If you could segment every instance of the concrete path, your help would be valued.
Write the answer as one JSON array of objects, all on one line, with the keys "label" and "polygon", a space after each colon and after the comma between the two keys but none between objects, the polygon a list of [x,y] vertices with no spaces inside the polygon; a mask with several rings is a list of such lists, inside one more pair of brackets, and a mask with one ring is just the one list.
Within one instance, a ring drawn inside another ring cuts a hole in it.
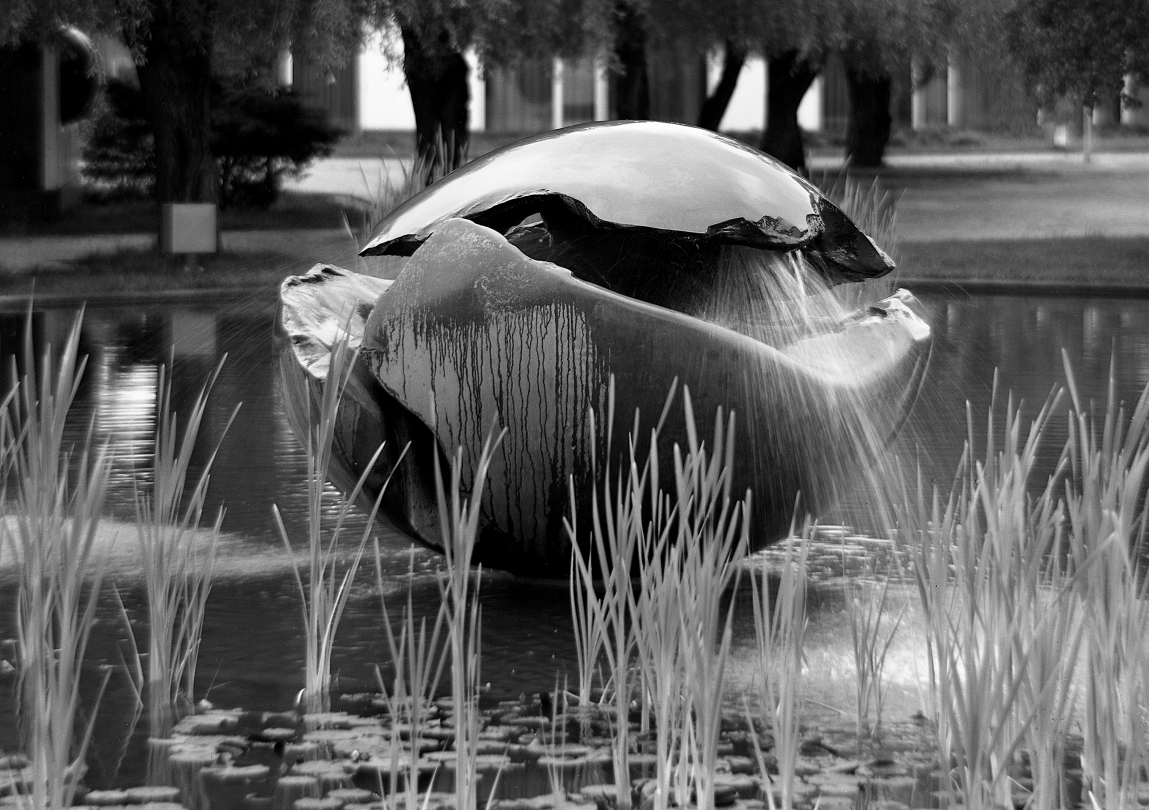
[{"label": "concrete path", "polygon": [[[1095,155],[1091,163],[1083,164],[1080,155],[1050,152],[890,155],[880,184],[896,197],[899,232],[904,242],[1102,236],[1149,236],[1149,153],[1105,153]],[[144,248],[156,242],[153,234],[0,238],[0,268],[22,272],[34,267],[61,267],[87,254]],[[333,158],[318,163],[302,179],[285,184],[289,190],[341,194],[371,200],[404,183],[410,163],[397,159],[363,159]],[[355,241],[341,229],[285,231],[224,231],[223,246],[228,251],[283,254],[310,261],[354,262]],[[811,161],[812,174],[832,177],[843,169],[839,158],[816,158]]]}]

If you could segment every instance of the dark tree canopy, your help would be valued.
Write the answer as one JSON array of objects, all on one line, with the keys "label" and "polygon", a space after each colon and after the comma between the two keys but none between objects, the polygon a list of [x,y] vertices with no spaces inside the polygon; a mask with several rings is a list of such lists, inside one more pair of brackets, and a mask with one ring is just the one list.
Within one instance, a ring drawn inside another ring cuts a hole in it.
[{"label": "dark tree canopy", "polygon": [[211,138],[211,105],[213,70],[224,56],[231,71],[248,80],[270,81],[270,67],[286,46],[330,66],[358,50],[364,12],[358,0],[91,0],[10,0],[15,6],[0,18],[0,42],[49,38],[62,23],[90,31],[118,32],[135,56],[144,105],[154,136],[156,160],[156,193],[160,202],[217,202],[219,186]]},{"label": "dark tree canopy", "polygon": [[1124,78],[1128,73],[1146,76],[1149,71],[1149,0],[1020,0],[1005,18],[1010,48],[1023,68],[1028,83],[1041,102],[1048,103],[1061,98],[1074,98],[1090,109],[1104,96],[1115,96],[1122,92]]}]

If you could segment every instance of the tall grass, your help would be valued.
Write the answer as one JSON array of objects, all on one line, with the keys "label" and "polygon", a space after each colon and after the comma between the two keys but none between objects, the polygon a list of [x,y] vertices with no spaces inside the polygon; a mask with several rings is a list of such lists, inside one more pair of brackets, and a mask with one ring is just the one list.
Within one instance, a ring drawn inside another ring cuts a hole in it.
[{"label": "tall grass", "polygon": [[1105,808],[1133,807],[1145,762],[1149,646],[1145,642],[1146,588],[1136,562],[1144,547],[1149,457],[1149,387],[1127,415],[1111,385],[1105,417],[1097,419],[1079,395],[1067,362],[1070,398],[1069,435],[1053,473],[1044,481],[1034,481],[1040,447],[1060,395],[1052,395],[1025,431],[1019,410],[1009,401],[1000,435],[991,408],[983,453],[975,459],[972,416],[966,453],[949,496],[922,488],[906,502],[909,515],[903,523],[914,537],[915,576],[926,618],[934,712],[938,723],[939,761],[956,766],[946,787],[957,791],[969,809],[1011,802],[1014,777],[1025,754],[1034,783],[1029,805],[1041,809],[1072,805],[1079,797],[1067,795],[1065,741],[1077,722],[1083,739],[1082,767],[1085,799]]},{"label": "tall grass", "polygon": [[[799,535],[792,529],[786,541],[777,593],[772,596],[768,569],[764,566],[759,577],[751,577],[753,612],[758,667],[761,674],[761,703],[774,736],[778,775],[777,786],[783,810],[790,810],[794,805],[796,769],[799,752],[801,724],[801,674],[803,666],[805,633],[808,625],[806,610],[806,579],[809,541],[814,537],[813,525],[806,524]],[[763,756],[755,739],[760,771],[765,778],[767,773]],[[773,789],[766,793],[770,806],[774,804]]]},{"label": "tall grass", "polygon": [[956,783],[945,782],[944,790],[956,789],[970,809],[1011,802],[1010,774],[1034,716],[1022,698],[1037,629],[1043,628],[1040,586],[1046,581],[1044,563],[1058,548],[1060,519],[1051,478],[1038,498],[1030,499],[1029,491],[1041,439],[1057,399],[1051,396],[1025,433],[1012,400],[1007,407],[1002,447],[998,449],[994,413],[990,413],[984,457],[972,461],[973,417],[965,460],[944,509],[936,492],[929,502],[921,490],[915,501],[920,512],[914,525],[934,529],[914,550],[915,576],[930,632],[932,688],[938,719],[939,760],[943,768],[954,762]]},{"label": "tall grass", "polygon": [[[604,467],[601,499],[594,491],[592,530],[584,552],[576,523],[567,526],[574,550],[572,568],[572,602],[580,661],[580,694],[589,690],[589,667],[602,649],[609,667],[608,690],[614,713],[613,761],[618,806],[632,803],[629,760],[631,703],[636,690],[641,696],[643,731],[653,722],[656,763],[653,807],[663,808],[697,799],[698,807],[712,807],[723,688],[731,635],[732,603],[723,610],[720,601],[738,573],[734,561],[747,548],[749,497],[737,501],[731,497],[730,468],[734,438],[734,419],[717,411],[712,446],[699,440],[688,390],[683,392],[688,447],[672,447],[673,475],[664,487],[660,481],[659,433],[663,419],[651,430],[648,454],[640,459],[635,440],[638,418],[628,438],[628,455],[616,478]],[[613,431],[613,396],[608,398],[606,444],[609,453]],[[601,577],[601,589],[594,587],[594,573]],[[669,408],[675,392],[673,387],[665,408]]]},{"label": "tall grass", "polygon": [[436,159],[436,155],[449,154],[440,134],[435,152],[429,155],[416,155],[410,164],[403,163],[397,178],[386,169],[387,160],[399,161],[394,155],[381,158],[382,165],[374,184],[361,163],[360,176],[366,193],[359,223],[352,225],[344,213],[344,228],[359,249],[369,240],[380,223],[398,207],[447,174],[452,167]]},{"label": "tall grass", "polygon": [[36,810],[60,810],[73,804],[95,721],[94,712],[77,740],[77,728],[81,715],[80,684],[84,657],[95,620],[104,567],[95,545],[110,475],[111,460],[106,447],[92,448],[90,430],[77,452],[66,445],[65,426],[86,362],[77,356],[81,322],[78,316],[57,360],[48,347],[37,370],[31,349],[30,318],[25,336],[27,371],[16,391],[5,400],[2,422],[6,485],[3,537],[19,567],[16,637],[19,662],[18,694],[23,745],[31,760],[29,801]]},{"label": "tall grass", "polygon": [[[385,683],[381,670],[376,668],[377,683],[386,700],[392,722],[389,748],[391,781],[386,790],[392,806],[399,806],[400,797],[407,810],[419,810],[419,755],[426,717],[430,712],[449,652],[443,638],[448,617],[448,603],[442,600],[430,633],[425,618],[416,626],[410,584],[414,571],[414,556],[408,578],[407,598],[399,633],[395,633],[384,593],[381,554],[377,540],[375,544],[376,582],[380,595],[383,623],[393,670],[390,684]],[[409,726],[409,743],[405,749],[400,745],[399,722]],[[397,783],[400,773],[403,777],[402,794]]]},{"label": "tall grass", "polygon": [[353,372],[358,354],[345,334],[331,346],[326,379],[316,416],[308,420],[307,456],[308,460],[307,485],[308,497],[306,580],[278,506],[272,508],[281,539],[292,560],[294,579],[300,596],[305,648],[305,682],[303,704],[308,714],[330,711],[332,655],[336,633],[355,577],[364,554],[386,486],[385,482],[371,510],[350,563],[339,577],[339,548],[347,519],[383,449],[377,449],[352,491],[345,496],[335,510],[333,527],[326,532],[324,502],[341,397]]},{"label": "tall grass", "polygon": [[1085,791],[1103,808],[1136,807],[1138,783],[1146,763],[1149,699],[1149,642],[1146,638],[1149,579],[1137,572],[1137,558],[1144,552],[1147,527],[1146,472],[1149,465],[1149,386],[1145,388],[1129,416],[1117,400],[1111,369],[1107,408],[1099,425],[1081,398],[1066,360],[1073,410],[1065,453],[1069,469],[1065,500],[1072,538],[1070,559],[1078,574],[1078,587],[1084,611],[1084,660],[1082,730],[1083,741],[1082,766]]},{"label": "tall grass", "polygon": [[868,578],[850,586],[850,627],[856,677],[856,733],[860,742],[865,737],[875,742],[880,737],[885,695],[884,670],[890,647],[898,631],[905,611],[904,606],[890,622],[888,614],[889,608],[890,585],[894,578],[893,572],[887,572],[880,585]]},{"label": "tall grass", "polygon": [[[435,477],[438,508],[446,570],[439,583],[446,614],[451,661],[451,679],[455,726],[455,807],[461,810],[472,810],[477,806],[478,788],[477,764],[480,722],[478,705],[481,665],[481,611],[478,600],[482,574],[481,566],[472,574],[473,552],[478,533],[483,491],[488,469],[505,432],[487,438],[475,466],[469,500],[461,495],[463,469],[461,448],[456,451],[451,466],[449,482],[445,484],[437,453],[435,457]],[[492,797],[496,794],[493,786],[488,793]]]},{"label": "tall grass", "polygon": [[[631,806],[629,718],[633,690],[631,663],[635,645],[634,631],[635,607],[631,583],[631,563],[636,560],[642,528],[642,511],[651,475],[650,460],[640,469],[635,457],[633,432],[630,439],[630,463],[628,468],[613,481],[609,471],[609,459],[592,459],[592,465],[606,464],[601,497],[597,488],[592,493],[592,516],[591,539],[584,552],[577,524],[572,520],[567,525],[584,605],[589,609],[585,623],[592,630],[579,634],[579,638],[600,638],[609,674],[605,690],[611,696],[613,745],[612,762],[617,790],[616,801],[619,808],[625,810]],[[609,386],[605,431],[607,454],[611,452],[614,424],[614,379]],[[593,651],[588,649],[580,653],[580,698],[586,678],[585,669],[593,659]],[[595,574],[601,577],[601,595],[594,585]],[[593,411],[589,430],[597,431]],[[581,618],[575,615],[576,627]]]},{"label": "tall grass", "polygon": [[[737,563],[749,547],[750,492],[737,501],[732,498],[730,479],[735,437],[735,419],[732,413],[727,422],[720,408],[715,416],[714,441],[709,451],[697,436],[689,391],[683,389],[689,449],[685,455],[677,445],[674,449],[674,522],[678,530],[674,549],[683,559],[679,568],[679,617],[684,658],[683,677],[687,700],[684,734],[692,793],[700,810],[714,808],[719,736],[721,727],[726,668],[731,643],[734,599],[723,609],[721,599],[735,582],[741,570]],[[677,802],[683,806],[688,797],[680,791]]]},{"label": "tall grass", "polygon": [[[136,490],[136,527],[147,597],[149,624],[147,691],[152,737],[169,736],[175,721],[194,707],[194,684],[205,609],[210,590],[216,547],[223,515],[221,508],[201,549],[200,524],[213,463],[220,443],[213,449],[190,493],[185,493],[191,460],[208,402],[208,397],[222,367],[221,361],[194,402],[180,438],[178,420],[173,411],[171,380],[164,367],[160,367],[157,427],[154,442],[154,476],[150,491]],[[225,435],[237,410],[238,406],[223,429]]]}]

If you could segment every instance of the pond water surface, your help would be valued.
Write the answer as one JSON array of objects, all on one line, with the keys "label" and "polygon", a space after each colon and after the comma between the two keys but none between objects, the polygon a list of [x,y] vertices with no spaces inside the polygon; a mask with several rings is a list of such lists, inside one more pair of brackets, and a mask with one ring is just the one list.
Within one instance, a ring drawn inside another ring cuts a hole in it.
[{"label": "pond water surface", "polygon": [[[284,416],[270,358],[273,309],[267,302],[229,301],[86,308],[82,348],[91,358],[76,404],[76,437],[90,421],[99,440],[111,442],[117,462],[110,511],[123,520],[131,519],[134,476],[147,472],[147,451],[155,425],[156,383],[160,365],[174,357],[175,400],[189,403],[223,354],[228,356],[214,390],[200,460],[222,439],[212,478],[212,510],[225,505],[224,532],[199,660],[199,692],[218,705],[285,710],[302,684],[303,653],[299,607],[288,556],[273,526],[272,504],[283,510],[289,530],[302,542],[305,513],[305,458]],[[1012,392],[1031,416],[1064,378],[1062,351],[1070,359],[1082,396],[1103,403],[1112,359],[1118,396],[1131,404],[1149,379],[1149,299],[927,293],[919,295],[936,338],[925,387],[897,447],[902,456],[921,459],[926,475],[947,485],[966,439],[966,401],[982,435],[996,368],[1001,392]],[[491,573],[483,580],[483,677],[496,697],[546,690],[576,667],[565,583],[535,583]],[[855,575],[864,545],[820,545],[810,598],[809,695],[823,704],[850,712],[852,668],[843,574]],[[343,621],[334,657],[339,690],[350,692],[374,689],[374,666],[387,658],[372,564],[364,566]],[[410,586],[418,610],[431,616],[438,605],[437,558],[393,532],[379,532],[385,590],[398,601]],[[129,753],[117,779],[139,782],[138,729],[133,738],[127,691],[112,688],[98,732],[97,780],[114,781],[119,755]],[[912,602],[889,660],[890,712],[910,712],[920,706],[923,647]],[[122,590],[132,616],[144,616],[132,534],[126,528],[107,541],[113,560],[107,578]],[[63,343],[75,309],[61,306],[36,312],[34,330],[36,349]],[[753,631],[748,617],[739,621],[731,673],[734,690],[750,686]],[[0,657],[12,658],[13,569],[0,567]],[[117,665],[125,633],[109,612],[93,640],[92,658]],[[0,675],[0,750],[15,746],[11,675]],[[24,313],[0,316],[0,340],[5,351],[20,342]],[[1050,469],[1065,437],[1065,419],[1056,418],[1045,446]],[[243,403],[226,437],[223,429],[237,403]],[[846,522],[850,515],[829,515],[827,522]],[[895,593],[896,609],[907,598]]]}]

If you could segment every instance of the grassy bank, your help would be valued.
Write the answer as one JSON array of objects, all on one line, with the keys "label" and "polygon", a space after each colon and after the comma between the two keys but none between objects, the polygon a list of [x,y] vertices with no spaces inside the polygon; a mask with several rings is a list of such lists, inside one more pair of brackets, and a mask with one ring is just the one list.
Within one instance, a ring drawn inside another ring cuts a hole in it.
[{"label": "grassy bank", "polygon": [[312,264],[307,260],[275,253],[227,252],[202,257],[189,269],[162,256],[154,249],[142,250],[121,250],[110,253],[96,253],[70,263],[64,268],[35,268],[26,272],[0,273],[0,296],[23,297],[35,294],[35,298],[66,297],[94,300],[110,296],[179,294],[200,291],[240,291],[248,295],[258,295],[263,290],[270,300],[285,275],[303,273]]},{"label": "grassy bank", "polygon": [[[158,229],[158,210],[154,201],[138,199],[111,201],[91,199],[71,209],[61,218],[48,220],[30,219],[0,222],[0,236],[70,236],[142,233],[155,233]],[[219,212],[221,230],[273,230],[328,229],[342,227],[344,213],[354,222],[356,203],[350,197],[322,194],[283,192],[276,203],[266,209],[227,209]]]},{"label": "grassy bank", "polygon": [[1111,238],[1068,238],[1015,240],[953,240],[924,243],[905,242],[901,247],[899,271],[906,284],[912,286],[914,282],[969,284],[979,283],[1032,285],[1063,285],[1083,288],[1112,288],[1119,291],[1149,290],[1149,238],[1139,237]]}]

